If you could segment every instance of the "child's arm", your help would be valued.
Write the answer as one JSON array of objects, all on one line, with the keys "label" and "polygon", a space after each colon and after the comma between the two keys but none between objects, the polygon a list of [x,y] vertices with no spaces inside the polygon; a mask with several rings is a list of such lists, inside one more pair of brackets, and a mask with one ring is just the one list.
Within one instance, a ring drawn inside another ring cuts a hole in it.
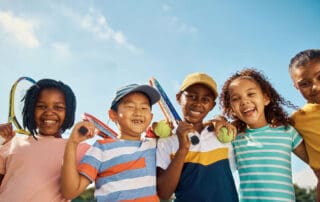
[{"label": "child's arm", "polygon": [[189,150],[190,145],[190,141],[189,140],[188,135],[190,132],[194,132],[193,126],[192,125],[185,122],[180,122],[177,128],[176,133],[178,137],[179,141],[179,148],[176,153],[170,164],[166,170],[164,170],[158,167],[157,170],[157,190],[158,194],[161,199],[169,199],[175,191],[178,184],[184,163],[185,156],[186,156]]},{"label": "child's arm", "polygon": [[293,152],[302,160],[306,163],[308,164],[309,160],[308,161],[308,157],[305,146],[305,145],[303,140],[294,150]]},{"label": "child's arm", "polygon": [[[80,175],[77,169],[77,147],[80,142],[85,140],[94,136],[94,125],[89,122],[81,122],[76,124],[72,131],[69,139],[66,145],[64,156],[64,160],[62,168],[61,179],[61,191],[63,196],[68,199],[71,199],[76,197],[82,193],[90,183],[90,180],[82,175]],[[84,125],[89,131],[84,135],[79,133],[79,128]]]}]

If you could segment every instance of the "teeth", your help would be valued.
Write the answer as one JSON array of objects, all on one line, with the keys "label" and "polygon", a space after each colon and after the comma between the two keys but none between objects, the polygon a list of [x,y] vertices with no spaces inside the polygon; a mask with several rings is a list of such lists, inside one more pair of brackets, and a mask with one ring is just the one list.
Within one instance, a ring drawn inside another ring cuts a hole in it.
[{"label": "teeth", "polygon": [[139,124],[144,122],[141,120],[133,120],[132,122],[136,124]]},{"label": "teeth", "polygon": [[57,122],[54,120],[44,120],[44,123],[47,124],[55,124]]},{"label": "teeth", "polygon": [[254,108],[249,108],[247,109],[246,109],[242,112],[246,113],[250,111],[254,110]]},{"label": "teeth", "polygon": [[196,115],[200,115],[202,113],[195,111],[191,111],[192,114]]}]

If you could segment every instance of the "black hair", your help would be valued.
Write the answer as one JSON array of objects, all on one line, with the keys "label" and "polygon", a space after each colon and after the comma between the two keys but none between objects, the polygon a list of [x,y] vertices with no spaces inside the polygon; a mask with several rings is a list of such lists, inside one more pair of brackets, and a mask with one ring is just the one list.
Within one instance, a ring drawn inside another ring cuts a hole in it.
[{"label": "black hair", "polygon": [[247,68],[232,75],[224,84],[222,88],[222,91],[220,95],[220,105],[223,110],[223,114],[232,119],[234,124],[239,132],[243,132],[247,126],[245,122],[242,121],[237,117],[233,114],[230,101],[230,96],[229,87],[232,81],[239,78],[248,79],[253,81],[259,85],[263,93],[270,99],[270,103],[264,109],[267,122],[270,124],[283,125],[287,127],[289,124],[293,124],[289,118],[287,113],[282,106],[286,106],[293,109],[297,109],[297,107],[290,102],[286,100],[276,91],[268,80],[269,79],[262,74],[263,73],[253,68]]},{"label": "black hair", "polygon": [[307,65],[311,62],[316,61],[320,62],[320,49],[309,49],[302,51],[295,55],[290,61],[289,67],[289,71],[291,72],[293,68],[303,67]]},{"label": "black hair", "polygon": [[24,98],[23,97],[24,105],[22,110],[23,120],[23,127],[28,129],[34,138],[37,133],[37,126],[35,120],[35,109],[38,98],[41,92],[46,89],[56,89],[63,93],[65,98],[66,108],[66,116],[64,122],[61,127],[60,131],[62,133],[67,129],[71,128],[74,123],[75,118],[76,102],[76,98],[71,88],[67,85],[62,82],[51,79],[42,79],[28,89]]}]

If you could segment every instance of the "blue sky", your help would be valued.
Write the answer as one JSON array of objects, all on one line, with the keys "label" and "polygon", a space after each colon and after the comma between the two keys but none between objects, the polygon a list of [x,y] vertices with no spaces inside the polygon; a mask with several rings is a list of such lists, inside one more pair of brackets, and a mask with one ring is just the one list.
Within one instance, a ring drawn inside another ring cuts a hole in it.
[{"label": "blue sky", "polygon": [[[88,0],[68,1],[47,1],[0,0],[0,100],[0,123],[7,122],[9,90],[13,82],[20,76],[29,76],[35,79],[50,78],[61,80],[72,87],[77,97],[77,116],[80,121],[82,113],[87,112],[95,115],[104,121],[108,122],[107,111],[114,93],[118,87],[131,83],[148,83],[148,79],[153,76],[158,79],[176,106],[175,95],[184,77],[191,72],[206,72],[216,80],[220,89],[224,82],[232,73],[245,67],[254,67],[263,71],[273,84],[283,96],[299,106],[304,105],[304,100],[293,87],[288,72],[288,64],[291,57],[301,50],[320,47],[320,1],[316,0],[274,0],[262,1],[252,0],[236,1],[228,0],[224,1],[210,0],[195,1],[187,0],[159,0],[155,1],[143,0],[135,1],[131,0],[107,1]],[[304,171],[306,167],[299,160],[293,159],[294,172]],[[157,105],[154,109],[156,121],[163,118]],[[219,113],[219,106],[209,116]]]}]

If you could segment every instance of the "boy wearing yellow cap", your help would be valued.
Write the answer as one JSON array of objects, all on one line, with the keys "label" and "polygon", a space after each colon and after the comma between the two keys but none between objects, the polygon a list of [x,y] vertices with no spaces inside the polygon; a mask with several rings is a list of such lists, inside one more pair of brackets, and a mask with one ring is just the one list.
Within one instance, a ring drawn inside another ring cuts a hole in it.
[{"label": "boy wearing yellow cap", "polygon": [[[159,197],[163,199],[168,199],[174,192],[175,196],[175,201],[180,202],[209,201],[226,201],[235,202],[239,200],[230,166],[234,166],[233,159],[233,153],[231,143],[224,144],[219,141],[214,133],[212,126],[208,126],[203,122],[208,113],[214,108],[218,94],[216,82],[207,74],[197,72],[186,76],[181,86],[180,90],[176,95],[177,100],[182,109],[183,119],[178,125],[175,134],[167,138],[162,138],[158,140],[157,155],[157,189]],[[196,144],[192,144],[188,137],[190,133],[196,134],[200,141]]]}]

